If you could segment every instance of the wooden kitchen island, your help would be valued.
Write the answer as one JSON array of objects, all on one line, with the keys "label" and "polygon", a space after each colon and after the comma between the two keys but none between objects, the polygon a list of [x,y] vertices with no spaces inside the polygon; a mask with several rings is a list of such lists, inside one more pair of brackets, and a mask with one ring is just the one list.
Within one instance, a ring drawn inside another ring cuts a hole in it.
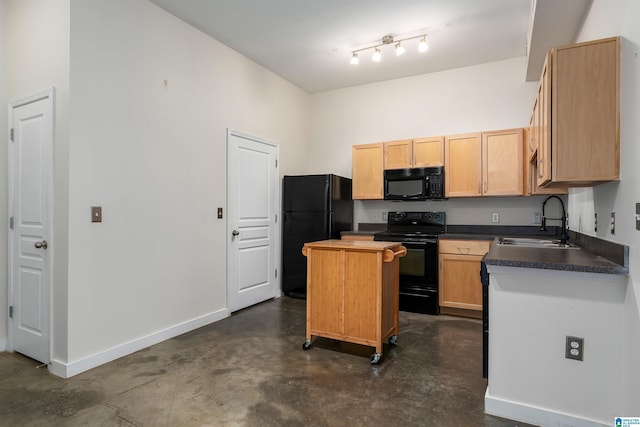
[{"label": "wooden kitchen island", "polygon": [[371,357],[371,364],[378,364],[382,356],[383,342],[388,339],[390,344],[396,344],[398,334],[399,258],[406,254],[406,248],[397,242],[325,240],[305,244],[302,251],[307,258],[307,297],[306,340],[303,345],[304,350],[311,348],[312,338],[316,336],[345,341],[375,347],[376,351]]}]

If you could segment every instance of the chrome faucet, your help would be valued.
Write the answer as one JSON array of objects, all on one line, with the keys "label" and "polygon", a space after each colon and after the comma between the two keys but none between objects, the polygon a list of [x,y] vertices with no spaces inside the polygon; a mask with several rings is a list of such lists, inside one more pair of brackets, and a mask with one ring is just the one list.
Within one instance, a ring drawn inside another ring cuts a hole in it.
[{"label": "chrome faucet", "polygon": [[[547,231],[546,226],[546,220],[557,220],[561,221],[561,233],[560,242],[563,244],[567,244],[569,237],[567,233],[566,224],[567,216],[565,206],[561,198],[555,195],[551,195],[545,199],[542,205],[542,216],[541,225],[542,223],[541,231]],[[562,210],[562,218],[546,218],[545,213],[545,206],[548,201],[553,198],[557,199],[560,202]]]}]

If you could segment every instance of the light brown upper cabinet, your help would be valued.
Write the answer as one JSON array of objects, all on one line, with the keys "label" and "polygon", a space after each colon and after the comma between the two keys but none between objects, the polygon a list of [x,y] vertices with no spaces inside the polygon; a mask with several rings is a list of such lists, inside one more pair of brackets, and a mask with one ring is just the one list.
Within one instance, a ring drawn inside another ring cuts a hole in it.
[{"label": "light brown upper cabinet", "polygon": [[413,167],[421,167],[440,166],[444,165],[444,137],[440,136],[438,137],[433,137],[414,139],[413,142]]},{"label": "light brown upper cabinet", "polygon": [[523,178],[523,187],[525,196],[536,195],[561,194],[568,194],[568,187],[538,187],[537,182],[537,150],[530,151],[530,146],[532,137],[530,136],[533,125],[529,128],[524,128],[524,141]]},{"label": "light brown upper cabinet", "polygon": [[479,134],[469,134],[445,137],[445,185],[446,197],[508,196],[518,196],[523,195],[523,128],[486,132]]},{"label": "light brown upper cabinet", "polygon": [[536,159],[538,185],[551,186],[588,186],[619,179],[619,129],[620,103],[619,99],[620,71],[620,38],[608,38],[551,49],[547,57],[547,62],[540,82],[550,78],[549,89],[543,91],[549,95],[538,101],[542,109],[540,117]]},{"label": "light brown upper cabinet", "polygon": [[412,140],[400,140],[396,141],[384,142],[384,169],[392,169],[411,168],[412,166],[413,151]]},{"label": "light brown upper cabinet", "polygon": [[445,136],[445,195],[447,198],[452,197],[465,197],[482,196],[482,191],[481,181],[482,177],[482,146],[480,133],[449,136]]},{"label": "light brown upper cabinet", "polygon": [[505,196],[509,195],[518,196],[523,194],[523,128],[482,133],[482,192],[484,196]]},{"label": "light brown upper cabinet", "polygon": [[352,147],[352,195],[353,199],[375,199],[379,200],[383,199],[383,168],[384,150],[383,143],[375,143],[371,144],[357,145]]},{"label": "light brown upper cabinet", "polygon": [[417,139],[392,141],[384,143],[384,169],[397,169],[418,167],[441,166],[444,164],[444,137],[430,137]]}]

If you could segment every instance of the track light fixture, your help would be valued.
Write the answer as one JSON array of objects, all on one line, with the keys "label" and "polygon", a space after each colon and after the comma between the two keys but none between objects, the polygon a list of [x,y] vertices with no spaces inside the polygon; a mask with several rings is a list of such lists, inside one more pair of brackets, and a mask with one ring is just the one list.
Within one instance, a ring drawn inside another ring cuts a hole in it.
[{"label": "track light fixture", "polygon": [[371,49],[375,50],[372,56],[372,60],[380,63],[382,55],[380,49],[382,46],[394,44],[397,57],[403,54],[407,51],[406,50],[401,43],[409,40],[420,39],[418,47],[418,52],[426,52],[428,49],[426,38],[427,34],[420,34],[420,35],[396,39],[390,34],[383,36],[380,42],[369,46],[353,50],[350,62],[351,64],[355,65],[359,64],[358,53]]}]

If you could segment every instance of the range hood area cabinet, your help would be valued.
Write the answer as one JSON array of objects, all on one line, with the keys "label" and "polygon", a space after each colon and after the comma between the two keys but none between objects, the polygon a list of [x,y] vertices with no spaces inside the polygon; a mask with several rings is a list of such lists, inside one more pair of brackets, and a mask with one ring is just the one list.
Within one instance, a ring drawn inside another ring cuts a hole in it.
[{"label": "range hood area cabinet", "polygon": [[384,170],[411,168],[418,168],[444,165],[444,137],[440,136],[438,137],[421,138],[417,139],[392,141],[384,143]]},{"label": "range hood area cabinet", "polygon": [[615,37],[555,48],[547,54],[531,119],[530,166],[539,187],[588,186],[619,179],[620,67],[620,38]]},{"label": "range hood area cabinet", "polygon": [[447,198],[460,197],[505,196],[523,196],[523,128],[449,136],[445,137],[445,190]]},{"label": "range hood area cabinet", "polygon": [[383,200],[384,179],[384,170],[445,165],[445,197],[523,196],[523,128],[512,129],[460,135],[444,136],[356,145],[352,147],[353,200]]},{"label": "range hood area cabinet", "polygon": [[444,137],[430,137],[424,138],[357,145],[352,147],[353,200],[380,200],[384,199],[383,188],[384,184],[383,180],[384,170],[438,166],[442,166],[444,162]]}]

